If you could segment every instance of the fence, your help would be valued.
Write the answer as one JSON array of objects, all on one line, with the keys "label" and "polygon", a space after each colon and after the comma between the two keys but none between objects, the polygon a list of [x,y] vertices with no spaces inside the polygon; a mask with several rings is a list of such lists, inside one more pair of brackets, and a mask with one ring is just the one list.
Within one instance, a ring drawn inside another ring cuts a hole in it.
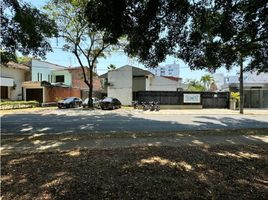
[{"label": "fence", "polygon": [[[142,102],[157,101],[162,105],[202,105],[203,108],[229,108],[229,92],[218,92],[220,93],[212,92],[199,92],[177,91],[171,92],[173,91],[141,91],[137,92],[133,92],[133,100],[137,100],[140,104]],[[190,100],[186,100],[186,96],[188,99]]]}]

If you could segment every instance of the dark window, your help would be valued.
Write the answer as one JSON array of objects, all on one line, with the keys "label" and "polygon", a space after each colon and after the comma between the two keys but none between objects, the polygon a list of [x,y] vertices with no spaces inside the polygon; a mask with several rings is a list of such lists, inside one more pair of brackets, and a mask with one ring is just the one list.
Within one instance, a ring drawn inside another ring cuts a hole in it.
[{"label": "dark window", "polygon": [[48,82],[50,82],[50,75],[48,75]]},{"label": "dark window", "polygon": [[57,76],[56,77],[56,82],[64,82],[64,75],[59,75]]},{"label": "dark window", "polygon": [[37,73],[37,78],[39,82],[39,73]]},{"label": "dark window", "polygon": [[40,73],[40,79],[42,82],[42,73]]}]

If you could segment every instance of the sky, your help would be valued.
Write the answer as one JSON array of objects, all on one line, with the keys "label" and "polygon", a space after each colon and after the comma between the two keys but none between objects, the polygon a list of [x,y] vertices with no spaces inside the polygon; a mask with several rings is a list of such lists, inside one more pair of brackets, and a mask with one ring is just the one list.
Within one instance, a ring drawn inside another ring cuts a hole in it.
[{"label": "sky", "polygon": [[[50,43],[53,49],[53,52],[49,52],[46,56],[46,61],[67,67],[72,66],[80,66],[76,58],[72,53],[66,52],[62,50],[63,41],[59,39],[58,40],[54,39],[50,39]],[[106,57],[106,59],[99,59],[97,66],[97,72],[99,75],[103,74],[107,72],[107,68],[110,64],[114,64],[118,68],[125,65],[130,65],[141,68],[146,69],[143,64],[138,62],[134,59],[130,59],[122,50],[111,53],[111,55]],[[189,66],[185,64],[182,60],[175,58],[169,55],[164,62],[158,65],[162,66],[175,63],[180,65],[180,72],[179,76],[185,81],[188,79],[194,79],[198,80],[205,74],[210,73],[204,70],[193,70],[195,71],[190,70]],[[36,7],[40,9],[46,4],[47,0],[24,0],[27,2]],[[234,68],[229,72],[223,68],[216,71],[216,73],[222,73],[226,75],[234,75],[238,72],[238,68]]]}]

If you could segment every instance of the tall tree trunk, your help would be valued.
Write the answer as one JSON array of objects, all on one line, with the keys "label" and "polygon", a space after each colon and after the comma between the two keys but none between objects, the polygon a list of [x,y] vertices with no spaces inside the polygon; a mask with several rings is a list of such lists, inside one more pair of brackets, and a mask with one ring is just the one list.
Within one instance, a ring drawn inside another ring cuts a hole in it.
[{"label": "tall tree trunk", "polygon": [[241,55],[240,62],[240,79],[239,77],[240,83],[240,88],[239,86],[240,94],[240,114],[243,114],[244,112],[244,92],[243,77],[243,59]]},{"label": "tall tree trunk", "polygon": [[89,108],[93,108],[93,102],[92,98],[93,94],[93,70],[94,68],[92,63],[92,66],[88,67],[90,68],[90,77],[89,90],[88,99],[89,97],[88,106]]}]

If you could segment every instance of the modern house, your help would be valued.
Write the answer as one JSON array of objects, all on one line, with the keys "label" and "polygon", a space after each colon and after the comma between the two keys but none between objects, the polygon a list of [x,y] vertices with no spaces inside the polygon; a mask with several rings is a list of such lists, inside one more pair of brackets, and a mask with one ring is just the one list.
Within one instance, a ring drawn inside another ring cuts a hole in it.
[{"label": "modern house", "polygon": [[119,68],[108,72],[99,77],[104,78],[104,85],[106,85],[107,95],[111,97],[115,97],[121,101],[123,105],[131,105],[133,98],[133,93],[141,91],[176,91],[181,90],[181,79],[173,77],[161,77],[153,75],[151,72],[129,65],[124,66]]},{"label": "modern house", "polygon": [[26,66],[27,65],[20,64],[13,62],[9,62],[5,65],[1,64],[1,75],[0,79],[1,83],[1,100],[5,99],[14,100],[21,100],[23,99],[22,82],[26,81],[29,77],[30,71],[30,67]]}]

